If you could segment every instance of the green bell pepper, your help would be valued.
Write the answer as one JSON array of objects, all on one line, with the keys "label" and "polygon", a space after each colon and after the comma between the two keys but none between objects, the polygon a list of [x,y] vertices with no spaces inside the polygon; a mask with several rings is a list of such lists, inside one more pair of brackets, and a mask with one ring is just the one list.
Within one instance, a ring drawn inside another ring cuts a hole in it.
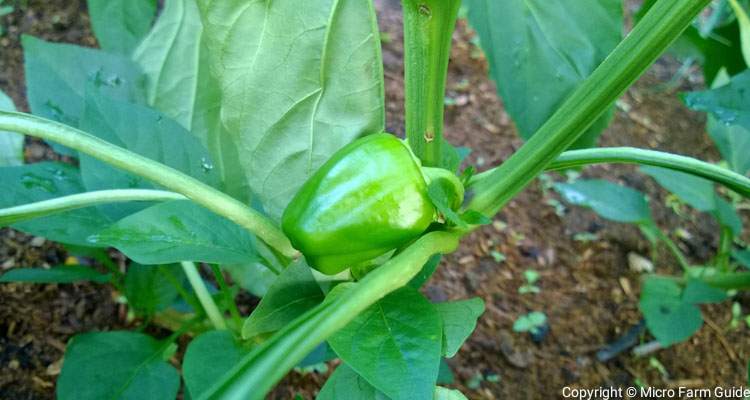
[{"label": "green bell pepper", "polygon": [[[309,265],[323,273],[331,275],[385,254],[406,244],[420,236],[438,218],[438,212],[428,196],[429,171],[420,167],[419,162],[405,143],[393,135],[381,133],[367,136],[350,143],[334,154],[302,187],[284,211],[282,218],[282,229],[295,247],[303,253]],[[463,198],[463,187],[459,195]]]}]

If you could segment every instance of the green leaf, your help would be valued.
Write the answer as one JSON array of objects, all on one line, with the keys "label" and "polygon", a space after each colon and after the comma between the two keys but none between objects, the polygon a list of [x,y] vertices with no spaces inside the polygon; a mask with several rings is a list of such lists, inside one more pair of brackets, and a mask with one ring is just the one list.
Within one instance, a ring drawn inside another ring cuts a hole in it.
[{"label": "green leaf", "polygon": [[[3,182],[3,189],[0,193],[0,207],[11,207],[83,192],[84,188],[78,170],[70,165],[50,162],[32,164],[12,167],[0,167],[0,182]],[[111,224],[111,221],[95,208],[88,208],[69,211],[38,219],[23,222],[12,225],[16,229],[54,241],[82,246],[94,246],[86,238]]]},{"label": "green leaf", "polygon": [[732,258],[736,261],[741,265],[747,269],[750,269],[750,250],[745,249],[741,250],[732,250]]},{"label": "green leaf", "polygon": [[416,289],[418,289],[427,282],[436,270],[439,264],[442,257],[439,253],[431,257],[424,265],[421,270],[409,283],[410,286]]},{"label": "green leaf", "polygon": [[209,70],[211,60],[197,6],[195,0],[174,0],[167,2],[155,26],[135,52],[134,58],[147,74],[148,103],[179,123],[193,134],[209,150],[216,172],[221,178],[225,192],[243,201],[249,201],[249,188],[240,161],[236,145],[220,121],[221,103],[221,86]]},{"label": "green leaf", "polygon": [[443,322],[443,356],[450,358],[454,356],[460,349],[465,340],[469,337],[476,327],[477,320],[484,311],[484,301],[478,297],[466,300],[434,304]]},{"label": "green leaf", "polygon": [[741,235],[743,228],[743,224],[741,219],[733,205],[717,195],[715,200],[716,204],[716,208],[713,213],[714,216],[721,226],[728,227],[732,232],[735,237]]},{"label": "green leaf", "polygon": [[514,321],[513,330],[516,332],[532,332],[539,328],[544,326],[547,322],[547,316],[542,312],[535,311],[521,316]]},{"label": "green leaf", "polygon": [[148,103],[179,123],[187,129],[191,130],[197,92],[199,64],[201,45],[202,26],[196,0],[171,0],[166,2],[164,8],[152,30],[134,52],[133,58],[141,67],[146,74],[147,80]]},{"label": "green leaf", "polygon": [[741,4],[736,0],[727,0],[735,13],[740,30],[741,46],[742,53],[746,64],[750,67],[750,18]]},{"label": "green leaf", "polygon": [[233,281],[243,289],[259,298],[263,298],[266,294],[271,286],[276,280],[278,276],[269,267],[257,262],[244,264],[227,264],[221,265],[222,269],[230,274]]},{"label": "green leaf", "polygon": [[[621,40],[623,27],[621,0],[580,0],[573,8],[563,2],[553,2],[542,0],[468,0],[469,22],[477,31],[483,48],[489,61],[491,75],[509,113],[516,123],[520,134],[525,139],[530,138],[558,107],[607,56]],[[613,112],[611,107],[609,112],[598,120],[576,143],[573,147],[590,147],[612,118]]]},{"label": "green leaf", "polygon": [[446,220],[448,222],[459,227],[464,228],[468,226],[463,220],[460,215],[455,212],[451,207],[452,203],[450,196],[449,188],[446,187],[444,181],[440,179],[435,179],[428,186],[428,196],[434,206]]},{"label": "green leaf", "polygon": [[160,342],[144,334],[123,331],[90,333],[77,335],[69,342],[60,376],[57,381],[57,398],[61,400],[89,400],[112,399],[155,400],[172,399],[176,397],[180,383],[179,373],[170,365],[162,359],[167,346]]},{"label": "green leaf", "polygon": [[249,339],[257,336],[275,332],[323,301],[324,296],[309,267],[302,261],[297,261],[286,269],[272,285],[252,314],[247,318],[242,329],[242,338]]},{"label": "green leaf", "polygon": [[696,279],[690,279],[688,282],[682,294],[682,301],[693,304],[719,303],[727,299],[728,297],[726,292],[720,289],[712,287],[701,281]]},{"label": "green leaf", "polygon": [[253,192],[257,193],[269,214],[277,218],[298,189],[335,151],[361,135],[382,132],[384,128],[384,108],[382,62],[374,11],[369,0],[338,1],[330,0],[255,2],[236,0],[221,2],[199,0],[212,63],[212,70],[218,77],[222,91],[222,121],[237,143],[243,166]]},{"label": "green leaf", "polygon": [[344,328],[329,338],[329,343],[342,360],[375,387],[394,400],[407,399],[431,399],[438,373],[442,346],[441,334],[442,330],[440,316],[433,305],[426,300],[416,289],[405,287],[390,294],[359,315]]},{"label": "green leaf", "polygon": [[728,84],[714,89],[688,93],[683,96],[685,104],[690,108],[695,110],[708,112],[714,116],[718,122],[727,125],[738,125],[750,130],[750,96],[745,95],[750,88],[750,69],[746,71],[734,76]]},{"label": "green leaf", "polygon": [[[106,141],[132,151],[185,173],[203,182],[215,187],[219,187],[219,178],[213,170],[213,163],[206,149],[180,125],[155,110],[143,106],[107,98],[93,91],[87,96],[85,112],[80,124],[82,129],[95,135]],[[155,185],[139,177],[120,170],[90,156],[81,155],[81,176],[88,190],[100,190],[120,188],[155,188]],[[99,208],[113,219],[118,219],[146,208],[148,204],[119,203],[121,204],[101,206]]]},{"label": "green leaf", "polygon": [[678,196],[683,201],[698,210],[704,212],[714,210],[716,206],[714,186],[712,182],[694,175],[689,174],[664,168],[649,166],[640,166],[641,171],[655,179],[662,187]]},{"label": "green leaf", "polygon": [[184,282],[185,278],[179,265],[174,264],[170,265],[150,266],[142,265],[135,263],[131,263],[127,271],[125,278],[125,295],[128,300],[128,304],[138,313],[142,315],[149,316],[165,309],[174,303],[178,296],[178,290],[173,285],[169,283],[167,276],[171,275],[174,281],[179,282]]},{"label": "green leaf", "polygon": [[389,400],[389,398],[370,384],[366,380],[345,364],[341,364],[328,379],[315,400],[338,400],[342,399],[353,400]]},{"label": "green leaf", "polygon": [[[23,165],[24,157],[23,151],[24,147],[24,136],[19,134],[0,131],[0,166],[8,166]],[[0,91],[0,111],[16,111],[14,103],[4,92]]]},{"label": "green leaf", "polygon": [[742,126],[734,124],[725,124],[718,121],[713,115],[709,115],[707,122],[707,130],[710,136],[715,143],[724,160],[726,160],[730,168],[737,173],[744,175],[750,170],[750,130]]},{"label": "green leaf", "polygon": [[148,32],[156,14],[156,0],[88,0],[87,4],[93,30],[102,49],[129,56]]},{"label": "green leaf", "polygon": [[[713,2],[708,8],[709,18],[696,18],[693,22],[673,44],[669,50],[674,55],[684,60],[693,59],[703,64],[703,73],[706,83],[712,83],[721,69],[727,69],[732,74],[736,74],[746,68],[741,49],[741,41],[738,24],[734,22],[731,16],[732,12],[726,1]],[[641,19],[656,0],[645,0],[641,8],[635,16],[636,22]]]},{"label": "green leaf", "polygon": [[25,73],[29,106],[35,115],[55,120],[76,127],[83,113],[86,90],[89,85],[96,87],[108,97],[136,102],[143,102],[144,98],[143,90],[144,78],[137,65],[123,56],[112,54],[99,50],[64,44],[46,42],[31,36],[22,36],[22,42],[25,58]]},{"label": "green leaf", "polygon": [[438,376],[437,381],[438,384],[444,384],[449,385],[455,383],[455,377],[451,368],[444,358],[442,358],[440,363]]},{"label": "green leaf", "polygon": [[71,283],[85,281],[89,281],[99,283],[105,283],[111,281],[111,275],[107,274],[103,274],[90,267],[78,265],[50,267],[50,269],[36,268],[15,268],[8,271],[0,276],[0,282],[15,282],[38,283]]},{"label": "green leaf", "polygon": [[483,214],[477,211],[473,210],[468,210],[461,214],[461,219],[466,223],[472,225],[486,225],[491,224],[492,220],[488,218]]},{"label": "green leaf", "polygon": [[297,368],[304,368],[312,366],[326,362],[337,358],[336,354],[333,351],[330,347],[327,342],[323,342],[313,350],[303,359],[298,363]]},{"label": "green leaf", "polygon": [[555,183],[554,187],[569,203],[590,208],[604,218],[619,222],[634,223],[645,223],[652,220],[651,213],[647,200],[644,194],[636,190],[603,180],[594,179],[592,180],[580,180],[573,183]]},{"label": "green leaf", "polygon": [[460,392],[459,390],[455,389],[451,389],[440,387],[436,387],[435,393],[434,400],[467,400],[467,397]]},{"label": "green leaf", "polygon": [[190,398],[197,399],[219,379],[222,375],[228,371],[247,354],[251,351],[234,338],[231,331],[213,331],[202,334],[193,340],[186,350],[183,362],[183,376]]},{"label": "green leaf", "polygon": [[701,313],[697,306],[691,302],[682,300],[682,290],[674,280],[652,276],[646,279],[642,288],[639,306],[646,320],[646,324],[650,331],[664,347],[684,341],[698,331],[702,325],[703,321]]},{"label": "green leaf", "polygon": [[158,204],[122,219],[100,233],[87,238],[90,243],[115,247],[135,261],[144,264],[164,264],[190,261],[223,264],[242,263],[256,261],[255,238],[244,229],[230,221],[208,210],[189,201],[172,201]]}]

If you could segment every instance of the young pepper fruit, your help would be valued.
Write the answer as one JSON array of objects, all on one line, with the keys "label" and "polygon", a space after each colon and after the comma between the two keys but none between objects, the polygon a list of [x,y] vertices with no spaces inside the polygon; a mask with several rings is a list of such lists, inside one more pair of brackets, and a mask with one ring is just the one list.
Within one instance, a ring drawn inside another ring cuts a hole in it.
[{"label": "young pepper fruit", "polygon": [[282,216],[282,229],[295,247],[303,253],[309,265],[325,274],[333,275],[358,264],[375,258],[404,245],[420,236],[437,217],[438,213],[428,196],[425,173],[406,144],[393,135],[382,133],[367,136],[352,142],[335,153],[301,188],[286,208]]}]

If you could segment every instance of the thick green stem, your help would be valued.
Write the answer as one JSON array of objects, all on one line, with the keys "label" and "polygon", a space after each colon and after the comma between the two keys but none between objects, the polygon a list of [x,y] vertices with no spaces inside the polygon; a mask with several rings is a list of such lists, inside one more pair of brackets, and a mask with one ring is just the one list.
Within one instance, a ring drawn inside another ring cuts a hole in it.
[{"label": "thick green stem", "polygon": [[424,166],[433,167],[442,166],[442,153],[445,87],[452,37],[460,5],[460,0],[402,0],[404,20],[405,107],[406,131],[409,144]]},{"label": "thick green stem", "polygon": [[157,201],[186,200],[186,197],[180,194],[166,191],[139,189],[117,189],[115,190],[106,190],[81,193],[48,200],[2,209],[0,209],[0,226],[6,226],[31,219],[42,217],[76,209],[108,203],[138,201]]},{"label": "thick green stem", "polygon": [[529,183],[582,134],[653,62],[684,30],[705,6],[709,4],[710,0],[659,0],[630,33],[602,63],[568,98],[564,103],[536,133],[533,137],[487,178],[477,182],[474,188],[475,194],[468,207],[491,217]]},{"label": "thick green stem", "polygon": [[176,170],[155,161],[109,143],[82,131],[59,123],[28,114],[0,111],[0,131],[6,131],[20,133],[50,141],[56,142],[91,156],[123,170],[145,178],[173,191],[181,194],[212,211],[229,219],[253,233],[282,254],[291,258],[295,257],[299,254],[280,230],[271,220],[228,195]]},{"label": "thick green stem", "polygon": [[181,265],[199,301],[205,312],[215,329],[220,330],[226,330],[227,326],[225,320],[207,289],[203,280],[198,271],[197,267],[193,262],[183,261]]},{"label": "thick green stem", "polygon": [[320,343],[345,326],[364,310],[388,294],[405,285],[419,272],[424,264],[433,254],[451,252],[457,247],[459,238],[455,233],[443,232],[433,232],[422,237],[397,256],[369,274],[358,283],[354,283],[297,319],[275,334],[242,360],[230,371],[217,381],[218,382],[199,399],[263,399],[268,391],[292,368]]}]

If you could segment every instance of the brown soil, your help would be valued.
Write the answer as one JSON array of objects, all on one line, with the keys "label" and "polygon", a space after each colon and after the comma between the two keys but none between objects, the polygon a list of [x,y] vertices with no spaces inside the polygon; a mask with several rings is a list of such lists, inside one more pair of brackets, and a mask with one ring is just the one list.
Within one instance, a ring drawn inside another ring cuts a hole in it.
[{"label": "brown soil", "polygon": [[[750,352],[746,326],[729,330],[730,306],[728,302],[703,309],[709,323],[687,342],[638,358],[626,351],[608,362],[599,362],[594,353],[615,340],[641,319],[637,306],[641,276],[628,269],[627,253],[650,254],[649,245],[634,227],[601,220],[590,211],[568,207],[561,218],[547,201],[558,198],[536,182],[508,205],[491,224],[469,236],[457,252],[444,258],[440,270],[424,290],[433,300],[442,301],[480,296],[488,306],[474,334],[456,357],[448,361],[456,374],[456,386],[473,399],[543,399],[559,397],[562,387],[632,386],[637,382],[659,387],[679,385],[701,387],[746,385],[746,367]],[[119,329],[128,325],[113,288],[88,284],[43,286],[0,284],[0,398],[25,399],[52,398],[66,341],[74,334],[87,331]],[[704,117],[685,108],[674,93],[701,88],[698,70],[668,86],[680,65],[668,57],[662,59],[622,98],[614,121],[605,133],[600,144],[607,146],[625,145],[661,149],[713,161],[720,157],[704,132]],[[504,161],[521,144],[487,74],[487,63],[471,42],[473,34],[462,21],[454,39],[447,94],[457,102],[446,111],[446,137],[454,144],[473,148],[470,162],[484,169]],[[22,58],[18,37],[22,32],[51,40],[94,46],[83,0],[30,1],[0,21],[8,33],[0,39],[0,87],[25,111]],[[690,238],[677,241],[693,263],[707,262],[717,249],[717,227],[709,217],[687,211],[688,218],[680,217],[664,205],[667,194],[633,167],[617,165],[588,168],[583,175],[614,180],[648,193],[657,223],[668,233],[682,227],[691,234]],[[403,71],[399,5],[397,0],[376,1],[382,31],[387,33],[384,48],[388,121],[389,130],[403,135]],[[59,246],[6,229],[0,231],[0,264],[2,268],[59,264],[66,256]],[[326,376],[292,374],[274,392],[272,398],[312,397]],[[549,318],[550,334],[538,345],[527,335],[512,332],[514,319],[531,311],[544,311]],[[541,274],[539,294],[518,294],[518,288],[524,283],[523,272],[531,267]],[[663,248],[655,264],[659,273],[676,273],[680,269]],[[31,160],[50,157],[44,146],[31,142],[26,156]],[[581,232],[598,235],[595,241],[577,241],[573,237]],[[666,376],[651,366],[650,356],[665,366]],[[507,258],[497,263],[490,253],[497,250]],[[737,299],[748,310],[748,296]]]}]

